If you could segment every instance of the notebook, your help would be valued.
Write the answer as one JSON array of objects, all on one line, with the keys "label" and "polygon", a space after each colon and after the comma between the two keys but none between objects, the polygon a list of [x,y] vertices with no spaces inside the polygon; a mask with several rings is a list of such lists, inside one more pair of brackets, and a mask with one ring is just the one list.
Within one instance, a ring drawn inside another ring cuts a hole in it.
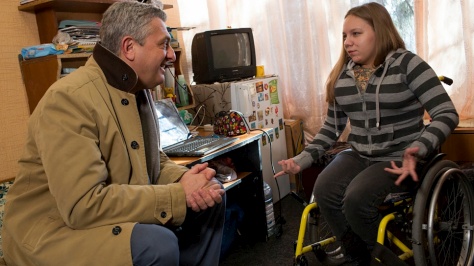
[{"label": "notebook", "polygon": [[205,137],[197,136],[193,137],[187,126],[181,118],[179,112],[174,103],[169,99],[164,99],[155,102],[155,108],[159,125],[161,147],[164,153],[171,157],[192,156],[203,156],[230,144],[236,141],[238,138],[222,137],[216,135]]}]

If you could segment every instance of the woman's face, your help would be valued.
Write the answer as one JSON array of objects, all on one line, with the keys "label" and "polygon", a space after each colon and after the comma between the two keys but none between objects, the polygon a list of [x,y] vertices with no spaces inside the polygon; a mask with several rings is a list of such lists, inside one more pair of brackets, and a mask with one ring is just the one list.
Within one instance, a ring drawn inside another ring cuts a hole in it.
[{"label": "woman's face", "polygon": [[376,54],[376,50],[375,41],[376,41],[374,29],[364,20],[356,16],[350,15],[344,20],[343,29],[343,42],[344,48],[347,53],[355,63],[362,65],[364,67],[374,67],[374,62]]}]

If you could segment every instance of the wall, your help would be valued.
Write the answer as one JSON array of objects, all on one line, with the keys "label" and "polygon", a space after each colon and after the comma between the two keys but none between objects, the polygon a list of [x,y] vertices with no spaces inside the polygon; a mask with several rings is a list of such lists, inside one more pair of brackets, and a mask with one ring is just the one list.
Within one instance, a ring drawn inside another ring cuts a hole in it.
[{"label": "wall", "polygon": [[[178,4],[178,0],[162,0],[163,3],[173,5],[173,7],[174,8],[165,10],[168,16],[167,23],[166,21],[167,26],[171,27],[175,27],[186,26],[188,25],[181,25],[180,14]],[[183,36],[182,31],[178,31],[178,38],[180,45],[181,51],[182,49],[181,55],[180,62],[182,73],[187,73],[188,71],[189,65],[189,61],[187,64],[187,58],[185,46],[183,42]],[[189,80],[187,76],[188,75],[184,75],[187,81],[187,84],[189,84]]]},{"label": "wall", "polygon": [[34,45],[39,42],[35,17],[33,14],[18,11],[19,0],[1,0],[0,5],[0,36],[2,36],[2,42],[0,42],[0,123],[0,180],[14,177],[17,171],[17,162],[24,145],[26,134],[26,124],[29,114],[27,101],[18,61],[18,56],[22,47]]},{"label": "wall", "polygon": [[[18,61],[18,55],[23,47],[39,44],[38,34],[35,16],[34,14],[18,11],[19,0],[0,0],[0,36],[2,36],[2,42],[0,42],[0,125],[0,180],[12,178],[15,176],[18,169],[17,161],[22,152],[26,136],[26,124],[29,116],[29,112],[26,95],[22,79]],[[167,24],[174,27],[180,26],[179,13],[176,0],[167,0],[162,3],[171,4],[175,7],[166,11],[168,15],[168,20]]]}]

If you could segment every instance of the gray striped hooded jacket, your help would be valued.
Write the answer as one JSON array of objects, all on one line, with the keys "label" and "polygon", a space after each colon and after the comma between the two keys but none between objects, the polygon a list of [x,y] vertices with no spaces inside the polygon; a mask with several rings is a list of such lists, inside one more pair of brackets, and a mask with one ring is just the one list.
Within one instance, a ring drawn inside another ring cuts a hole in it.
[{"label": "gray striped hooded jacket", "polygon": [[[418,157],[422,159],[438,149],[458,123],[458,115],[452,102],[432,68],[423,60],[415,54],[403,49],[398,49],[387,56],[385,62],[377,68],[370,78],[365,92],[361,92],[356,86],[353,70],[354,62],[349,61],[340,75],[335,85],[335,102],[329,104],[326,119],[323,126],[302,153],[294,157],[295,162],[303,169],[308,168],[312,163],[323,155],[335,142],[350,120],[351,130],[347,141],[361,156],[373,161],[384,161],[399,160],[407,147],[419,147]],[[425,110],[430,114],[431,122],[427,127],[422,123]]]}]

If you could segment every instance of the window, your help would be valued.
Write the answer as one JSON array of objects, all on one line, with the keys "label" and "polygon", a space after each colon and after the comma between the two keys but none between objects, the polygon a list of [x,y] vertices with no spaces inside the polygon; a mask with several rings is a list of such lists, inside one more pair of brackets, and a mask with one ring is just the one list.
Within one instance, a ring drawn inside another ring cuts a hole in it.
[{"label": "window", "polygon": [[[406,45],[407,50],[411,51],[416,53],[415,33],[414,12],[414,0],[378,0],[374,2],[378,2],[382,5],[387,9],[391,16],[393,21]],[[351,1],[351,6],[355,6],[366,3],[375,1],[362,0],[361,2],[355,1]]]}]

